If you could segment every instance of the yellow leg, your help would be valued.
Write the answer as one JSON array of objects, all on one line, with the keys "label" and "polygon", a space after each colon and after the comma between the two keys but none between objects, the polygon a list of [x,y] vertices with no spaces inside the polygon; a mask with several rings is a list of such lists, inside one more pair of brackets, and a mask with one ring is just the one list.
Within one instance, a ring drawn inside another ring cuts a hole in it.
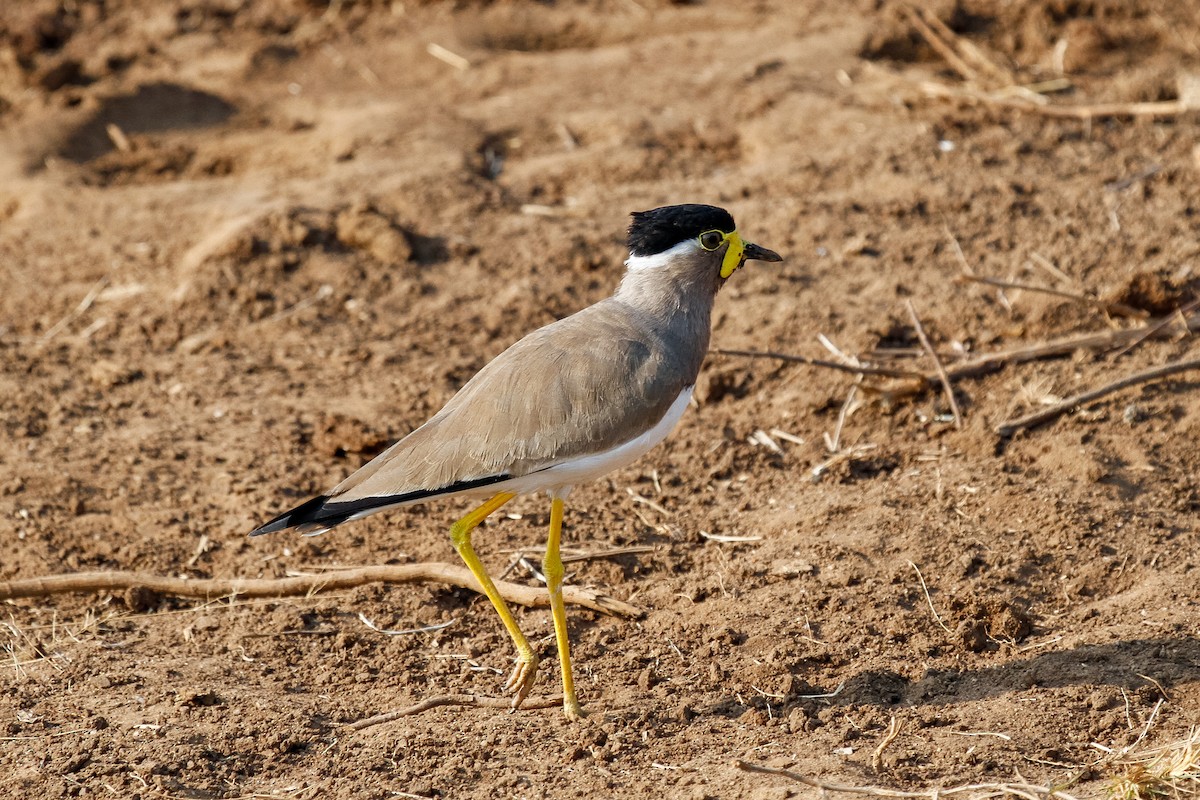
[{"label": "yellow leg", "polygon": [[563,499],[555,497],[552,501],[550,527],[543,564],[543,570],[548,586],[561,670],[564,699],[564,711],[569,720],[576,721],[584,718],[584,713],[578,701],[574,686],[569,650],[569,643],[565,607],[562,595],[564,569],[560,554],[560,537],[564,506]]},{"label": "yellow leg", "polygon": [[486,517],[512,499],[516,494],[503,492],[496,495],[453,525],[451,529],[451,536],[454,547],[477,580],[497,612],[517,649],[517,664],[504,686],[504,691],[513,693],[513,708],[518,707],[528,694],[535,680],[538,663],[538,658],[517,623],[471,544],[471,533]]}]

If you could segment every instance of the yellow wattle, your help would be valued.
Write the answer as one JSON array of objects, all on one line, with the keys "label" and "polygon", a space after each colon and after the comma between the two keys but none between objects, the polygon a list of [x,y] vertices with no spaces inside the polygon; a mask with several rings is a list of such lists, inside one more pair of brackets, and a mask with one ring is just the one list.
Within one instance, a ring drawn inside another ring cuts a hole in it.
[{"label": "yellow wattle", "polygon": [[724,279],[730,277],[734,271],[740,267],[743,262],[745,247],[744,243],[739,234],[735,231],[726,235],[727,248],[723,258],[720,276]]}]

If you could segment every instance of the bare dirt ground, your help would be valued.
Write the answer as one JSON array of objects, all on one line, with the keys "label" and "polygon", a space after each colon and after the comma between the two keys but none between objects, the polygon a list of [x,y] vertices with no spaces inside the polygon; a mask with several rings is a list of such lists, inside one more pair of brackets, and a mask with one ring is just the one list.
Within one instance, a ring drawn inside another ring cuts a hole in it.
[{"label": "bare dirt ground", "polygon": [[[244,536],[256,523],[329,486],[436,410],[476,369],[525,332],[606,296],[620,279],[627,212],[682,201],[728,206],[745,236],[787,257],[738,272],[718,300],[714,346],[831,357],[819,333],[850,355],[929,372],[905,303],[911,301],[945,363],[1082,332],[1130,329],[1187,304],[1200,284],[1200,187],[1195,113],[1065,119],[1005,104],[1036,96],[1001,84],[1034,85],[1052,105],[1187,101],[1200,71],[1200,13],[1194,3],[965,0],[931,6],[958,38],[1000,69],[956,68],[919,33],[921,19],[888,2],[483,2],[307,3],[302,0],[23,0],[0,10],[0,581],[92,570],[135,570],[171,577],[279,577],[343,566],[453,560],[446,527],[464,509],[448,503],[372,517],[316,539]],[[1200,379],[1195,372],[1131,388],[1006,440],[993,427],[1045,403],[1196,352],[1180,324],[1122,354],[1084,350],[958,379],[959,431],[939,390],[905,394],[901,380],[856,376],[777,361],[710,355],[697,400],[674,436],[636,466],[571,495],[567,544],[586,555],[639,545],[647,550],[571,563],[570,580],[632,602],[646,613],[635,621],[574,609],[570,621],[587,723],[573,726],[556,710],[441,708],[352,734],[343,724],[440,694],[497,694],[512,651],[486,600],[439,584],[375,585],[299,598],[207,601],[118,592],[7,600],[0,621],[0,795],[5,797],[308,798],[620,796],[777,797],[812,791],[781,777],[738,770],[736,758],[838,782],[914,789],[1023,778],[1096,795],[1113,771],[1105,752],[1178,740],[1200,717]],[[495,572],[542,544],[549,504],[522,497],[476,537]],[[537,692],[557,691],[549,612],[522,608],[517,615],[546,657]],[[965,265],[979,274],[1101,298],[1098,302],[959,281]],[[389,637],[364,625],[359,614],[390,630],[451,623],[437,631]],[[977,99],[936,97],[926,81]],[[520,565],[509,578],[537,584]]]}]

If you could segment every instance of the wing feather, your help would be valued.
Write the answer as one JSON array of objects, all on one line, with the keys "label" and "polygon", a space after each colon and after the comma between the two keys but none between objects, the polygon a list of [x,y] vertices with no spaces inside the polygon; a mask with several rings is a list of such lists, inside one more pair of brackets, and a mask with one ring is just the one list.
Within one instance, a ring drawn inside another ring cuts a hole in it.
[{"label": "wing feather", "polygon": [[698,343],[700,356],[681,364],[670,360],[667,353],[678,352],[640,311],[611,298],[527,335],[483,368],[430,420],[358,470],[330,493],[330,500],[340,503],[362,498],[407,495],[503,475],[519,477],[573,457],[600,452],[625,442],[656,424],[685,387],[694,383],[707,339]]}]

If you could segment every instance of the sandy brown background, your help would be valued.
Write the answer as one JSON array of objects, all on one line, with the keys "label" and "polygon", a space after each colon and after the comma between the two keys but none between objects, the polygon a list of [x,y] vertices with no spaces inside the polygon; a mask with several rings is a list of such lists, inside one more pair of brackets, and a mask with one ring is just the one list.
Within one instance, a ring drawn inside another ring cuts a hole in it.
[{"label": "sandy brown background", "polygon": [[[786,255],[783,265],[750,264],[719,296],[713,344],[830,357],[818,333],[852,355],[896,347],[921,356],[904,301],[911,300],[945,359],[1141,322],[1060,297],[962,283],[953,238],[977,273],[1093,294],[1162,315],[1197,295],[1200,199],[1196,115],[1078,120],[930,97],[921,82],[968,89],[892,2],[304,2],[300,0],[21,0],[0,14],[0,580],[115,568],[186,577],[276,577],[337,566],[453,560],[446,527],[463,509],[452,502],[372,517],[317,539],[244,537],[255,524],[333,483],[437,409],[474,371],[523,333],[606,296],[620,278],[627,212],[689,200],[728,206],[746,237]],[[446,692],[495,694],[510,663],[510,645],[485,600],[438,585],[373,586],[297,599],[228,602],[97,594],[8,601],[0,612],[0,795],[7,797],[277,798],[498,797],[783,797],[811,789],[734,767],[738,757],[840,782],[919,788],[965,781],[1074,781],[1077,795],[1102,791],[1104,750],[1172,741],[1200,719],[1200,394],[1195,373],[1129,390],[1006,442],[992,428],[1008,416],[1196,350],[1188,336],[1148,341],[1124,356],[1084,353],[1012,367],[957,384],[966,426],[955,431],[943,395],[888,396],[889,380],[866,379],[840,438],[845,454],[814,480],[854,377],[828,370],[711,355],[693,408],[670,440],[637,465],[571,495],[567,544],[588,554],[640,544],[651,551],[572,563],[569,580],[627,599],[647,612],[639,622],[572,610],[571,627],[587,724],[571,726],[557,710],[440,709],[352,735],[341,724]],[[965,0],[931,6],[960,36],[1025,84],[1067,77],[1058,104],[1179,99],[1200,69],[1200,16],[1194,3]],[[522,548],[536,559],[549,512],[543,498],[521,498],[476,536],[487,563],[500,572]],[[518,616],[546,657],[537,692],[557,690],[549,613],[520,609]],[[438,632],[386,637],[361,623],[359,613],[388,629],[454,622]],[[432,42],[467,61],[457,66],[426,51]],[[872,764],[891,718],[902,730]]]}]

